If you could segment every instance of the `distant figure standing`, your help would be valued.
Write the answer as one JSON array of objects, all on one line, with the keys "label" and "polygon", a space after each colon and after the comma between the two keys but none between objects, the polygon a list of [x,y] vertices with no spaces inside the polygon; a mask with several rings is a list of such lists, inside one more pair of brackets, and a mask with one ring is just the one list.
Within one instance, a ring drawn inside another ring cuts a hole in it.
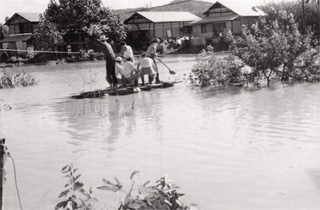
[{"label": "distant figure standing", "polygon": [[[160,83],[158,69],[155,59],[155,58],[157,55],[156,50],[157,52],[157,48],[159,44],[159,39],[157,38],[155,38],[152,42],[148,48],[146,52],[148,56],[149,57],[153,60],[156,70],[157,74],[156,75],[156,83]],[[150,78],[149,79],[150,81]]]},{"label": "distant figure standing", "polygon": [[100,35],[100,38],[97,40],[102,44],[103,48],[103,52],[105,57],[106,63],[106,79],[109,84],[111,89],[116,89],[117,87],[117,79],[115,73],[115,55],[111,45],[106,41],[109,40],[105,35]]},{"label": "distant figure standing", "polygon": [[120,43],[121,49],[120,54],[124,59],[125,62],[127,60],[125,59],[129,57],[132,59],[130,59],[133,63],[133,51],[131,47],[132,46],[127,45],[126,42],[122,41]]}]

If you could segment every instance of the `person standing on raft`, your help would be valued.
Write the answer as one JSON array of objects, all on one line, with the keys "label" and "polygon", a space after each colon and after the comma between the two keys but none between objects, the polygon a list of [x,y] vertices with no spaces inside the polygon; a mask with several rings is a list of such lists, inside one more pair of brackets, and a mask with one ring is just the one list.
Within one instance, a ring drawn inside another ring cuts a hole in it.
[{"label": "person standing on raft", "polygon": [[102,47],[103,47],[103,51],[106,62],[106,79],[109,84],[111,89],[117,89],[117,78],[115,74],[115,54],[112,47],[107,41],[107,40],[110,41],[109,38],[104,35],[100,35],[99,39],[98,40]]}]

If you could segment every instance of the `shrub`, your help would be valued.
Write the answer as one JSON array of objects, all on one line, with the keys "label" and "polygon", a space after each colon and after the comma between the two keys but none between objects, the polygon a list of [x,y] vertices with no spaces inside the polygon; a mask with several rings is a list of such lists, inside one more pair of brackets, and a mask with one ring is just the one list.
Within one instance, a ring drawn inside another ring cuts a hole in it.
[{"label": "shrub", "polygon": [[[246,65],[250,66],[257,75],[263,75],[267,81],[269,87],[270,78],[279,77],[283,81],[287,80],[291,77],[294,70],[294,64],[297,58],[310,48],[311,38],[312,34],[303,35],[300,33],[295,22],[292,14],[287,15],[286,11],[279,11],[279,18],[276,20],[271,20],[268,22],[262,18],[259,23],[254,24],[251,31],[245,26],[242,27],[242,37],[234,40],[234,54],[240,58]],[[245,47],[239,48],[239,42]]]},{"label": "shrub", "polygon": [[13,88],[17,86],[21,86],[25,87],[34,85],[38,83],[34,77],[31,74],[27,73],[24,71],[20,73],[9,73],[9,72],[5,70],[2,72],[0,72],[0,89],[3,88]]},{"label": "shrub", "polygon": [[192,71],[189,78],[189,81],[192,86],[208,87],[211,86],[226,86],[231,85],[235,83],[243,82],[244,78],[241,70],[243,67],[243,63],[232,55],[230,55],[224,59],[220,59],[216,57],[212,51],[204,51],[197,56],[196,63],[193,67]]},{"label": "shrub", "polygon": [[[165,176],[156,181],[154,185],[150,185],[150,181],[148,181],[143,184],[135,186],[136,182],[135,178],[139,171],[135,171],[130,175],[131,185],[128,191],[125,191],[124,187],[117,178],[114,178],[114,182],[108,180],[104,178],[102,180],[104,184],[103,186],[97,187],[97,189],[109,191],[116,193],[118,195],[122,196],[121,200],[118,206],[113,208],[119,210],[192,210],[196,210],[194,205],[189,206],[182,203],[181,197],[185,194],[178,192],[179,187]],[[63,167],[61,171],[65,176],[68,179],[64,189],[58,196],[63,199],[55,207],[56,210],[61,209],[72,210],[76,209],[83,210],[92,210],[93,208],[92,202],[97,202],[98,200],[92,196],[92,187],[88,192],[83,189],[84,185],[79,179],[81,175],[76,173],[78,169],[73,167],[73,163]]]},{"label": "shrub", "polygon": [[184,194],[178,192],[179,187],[170,180],[165,176],[156,181],[154,185],[149,186],[150,181],[144,183],[134,190],[135,180],[135,175],[139,173],[139,171],[135,171],[131,174],[130,178],[132,182],[129,191],[125,192],[122,185],[119,180],[115,177],[115,184],[106,179],[102,179],[105,185],[98,187],[98,189],[110,191],[117,193],[119,192],[123,194],[123,198],[124,198],[117,209],[120,210],[129,210],[133,209],[138,210],[183,210],[192,209],[196,210],[195,206],[188,206],[183,203],[180,197],[182,197]]}]

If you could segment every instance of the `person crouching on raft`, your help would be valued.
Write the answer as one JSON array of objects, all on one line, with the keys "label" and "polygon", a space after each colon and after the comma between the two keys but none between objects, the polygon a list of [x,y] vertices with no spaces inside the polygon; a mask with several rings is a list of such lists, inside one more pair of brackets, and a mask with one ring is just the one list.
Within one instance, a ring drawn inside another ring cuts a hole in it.
[{"label": "person crouching on raft", "polygon": [[148,48],[146,52],[149,58],[150,57],[152,59],[156,69],[156,83],[160,83],[159,76],[158,68],[156,63],[155,59],[157,55],[156,51],[160,41],[159,40],[158,38],[155,38],[152,42]]},{"label": "person crouching on raft", "polygon": [[[151,58],[147,57],[145,53],[142,53],[141,56],[140,60],[138,61],[137,68],[138,73],[140,76],[142,81],[142,85],[144,85],[144,75],[149,75],[149,83],[152,84],[152,82],[157,73],[158,70],[153,61]],[[141,70],[140,68],[141,66]]]},{"label": "person crouching on raft", "polygon": [[[137,79],[139,76],[138,72],[134,66],[134,65],[131,59],[133,58],[129,57],[129,56],[124,59],[125,61],[123,65],[123,72],[122,81],[124,86],[131,85],[137,85],[138,82]],[[132,82],[135,81],[134,83]]]}]

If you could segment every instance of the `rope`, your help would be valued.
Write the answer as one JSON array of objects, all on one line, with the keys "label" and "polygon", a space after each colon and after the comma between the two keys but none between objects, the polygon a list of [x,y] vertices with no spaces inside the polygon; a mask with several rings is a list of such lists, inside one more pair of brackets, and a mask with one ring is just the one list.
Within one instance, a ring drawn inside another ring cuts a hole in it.
[{"label": "rope", "polygon": [[34,53],[32,52],[39,53],[54,53],[69,54],[80,54],[80,52],[73,52],[57,51],[41,51],[27,50],[23,50],[7,49],[0,49],[0,51],[5,51],[20,52],[30,52]]},{"label": "rope", "polygon": [[13,158],[10,154],[9,152],[8,154],[6,155],[12,159],[12,160],[14,171],[15,184],[18,196],[19,203],[20,207],[20,210],[23,210],[21,202],[20,195],[17,182],[16,169],[15,163]]}]

